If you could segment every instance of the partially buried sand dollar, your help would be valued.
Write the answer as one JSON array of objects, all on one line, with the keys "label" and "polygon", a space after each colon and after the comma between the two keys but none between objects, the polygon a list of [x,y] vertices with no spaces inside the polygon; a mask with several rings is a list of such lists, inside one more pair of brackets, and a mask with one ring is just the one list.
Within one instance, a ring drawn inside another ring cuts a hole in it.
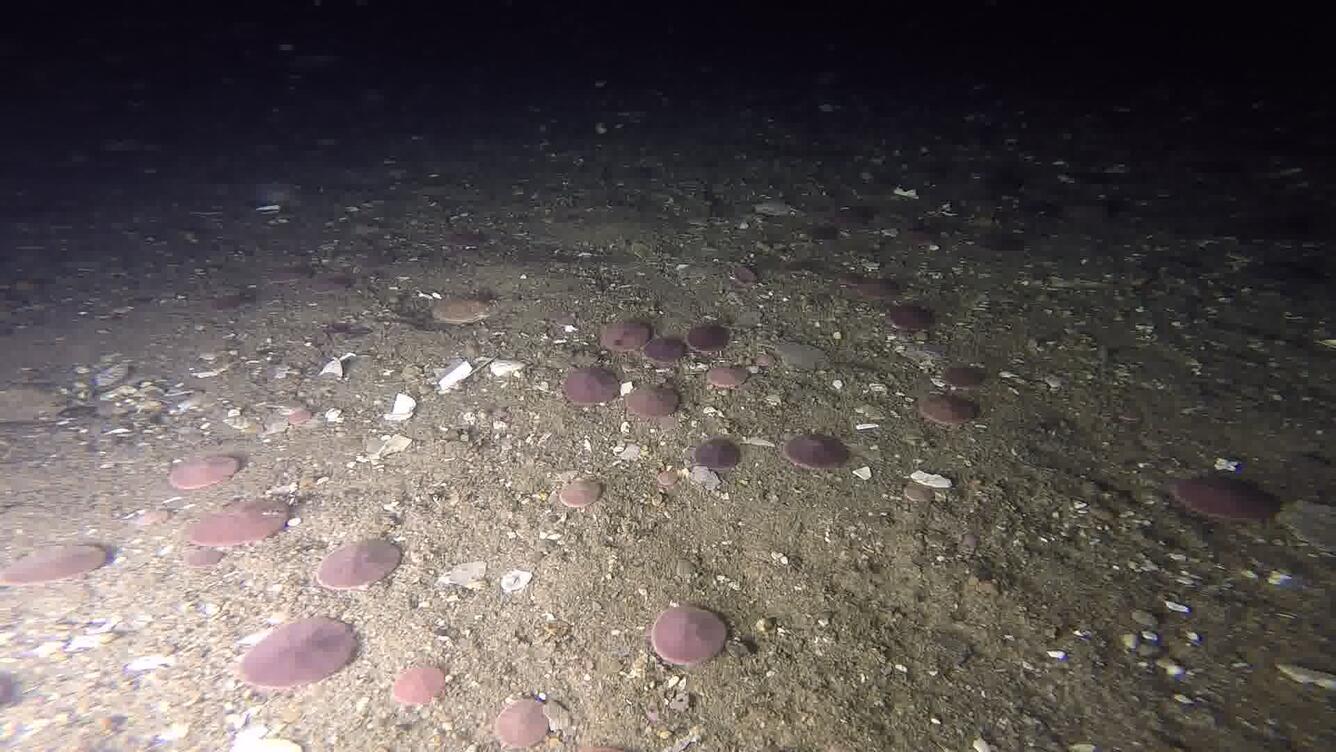
[{"label": "partially buried sand dollar", "polygon": [[276,533],[286,526],[290,509],[285,502],[273,500],[261,500],[235,503],[204,516],[187,530],[187,539],[192,544],[205,547],[231,547],[259,541]]},{"label": "partially buried sand dollar", "polygon": [[345,666],[351,659],[356,647],[356,640],[351,626],[333,619],[318,617],[288,623],[278,627],[261,640],[244,655],[240,664],[241,678],[248,684],[259,688],[282,689],[308,684],[326,678]]},{"label": "partially buried sand dollar", "polygon": [[490,306],[487,302],[474,298],[448,298],[435,302],[431,307],[431,315],[434,320],[445,324],[459,325],[478,322],[490,316]]},{"label": "partially buried sand dollar", "polygon": [[104,548],[94,545],[61,545],[41,549],[21,558],[0,570],[0,585],[17,586],[32,585],[77,577],[100,567],[107,563],[109,556]]}]

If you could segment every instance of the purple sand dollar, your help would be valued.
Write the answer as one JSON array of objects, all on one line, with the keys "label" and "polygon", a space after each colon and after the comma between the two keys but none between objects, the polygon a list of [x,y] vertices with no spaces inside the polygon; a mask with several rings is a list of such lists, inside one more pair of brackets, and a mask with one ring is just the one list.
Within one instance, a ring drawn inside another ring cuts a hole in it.
[{"label": "purple sand dollar", "polygon": [[209,547],[230,547],[256,542],[277,533],[286,526],[290,509],[286,503],[276,500],[258,500],[231,504],[219,511],[207,514],[187,529],[187,540],[194,545]]},{"label": "purple sand dollar", "polygon": [[107,550],[97,545],[78,544],[53,546],[37,550],[17,560],[0,570],[0,585],[15,586],[33,585],[78,577],[105,565],[109,558]]},{"label": "purple sand dollar", "polygon": [[915,305],[897,305],[888,309],[886,313],[887,320],[894,329],[905,331],[919,331],[929,328],[933,322],[933,314],[928,309]]},{"label": "purple sand dollar", "polygon": [[321,562],[316,572],[316,581],[326,588],[340,590],[362,588],[387,576],[400,564],[401,550],[389,541],[371,539],[347,543],[329,553]]},{"label": "purple sand dollar", "polygon": [[276,628],[247,652],[241,660],[240,671],[242,680],[255,687],[271,689],[284,689],[312,683],[328,677],[348,664],[356,648],[356,639],[351,626],[333,619],[318,617],[288,623]]},{"label": "purple sand dollar", "polygon": [[655,652],[665,661],[671,664],[689,666],[701,663],[715,656],[723,649],[727,634],[727,628],[724,622],[712,612],[689,606],[680,606],[667,609],[659,614],[651,629],[651,643]]},{"label": "purple sand dollar", "polygon": [[435,666],[420,666],[406,669],[399,674],[394,683],[391,694],[395,701],[404,705],[421,705],[429,703],[444,690],[446,683],[446,674]]},{"label": "purple sand dollar", "polygon": [[983,369],[973,366],[952,366],[945,369],[942,374],[942,381],[950,387],[957,389],[971,389],[982,385],[986,378],[986,373]]},{"label": "purple sand dollar", "polygon": [[494,732],[499,741],[508,747],[525,748],[538,744],[546,738],[549,730],[549,723],[542,704],[538,701],[526,698],[508,704],[498,715],[494,723]]},{"label": "purple sand dollar", "polygon": [[698,445],[693,452],[693,459],[696,464],[701,465],[713,470],[723,470],[733,468],[740,462],[741,452],[737,445],[727,439],[721,438],[715,438]]},{"label": "purple sand dollar", "polygon": [[738,367],[717,366],[708,370],[706,374],[707,383],[717,389],[734,389],[746,382],[751,374],[746,368]]},{"label": "purple sand dollar", "polygon": [[601,496],[603,489],[601,484],[593,480],[579,479],[566,484],[558,493],[558,500],[565,506],[578,509],[586,507],[598,500]]},{"label": "purple sand dollar", "polygon": [[240,468],[241,464],[238,458],[228,455],[213,455],[184,461],[176,465],[170,470],[168,478],[169,484],[177,490],[197,490],[219,484],[231,478]]},{"label": "purple sand dollar", "polygon": [[665,387],[639,387],[628,394],[625,401],[628,411],[639,417],[652,418],[665,417],[675,412],[679,405],[680,399],[676,392]]},{"label": "purple sand dollar", "polygon": [[687,345],[681,339],[665,337],[657,337],[646,343],[642,350],[643,354],[650,360],[661,365],[668,365],[676,362],[686,355]]},{"label": "purple sand dollar", "polygon": [[563,388],[564,394],[569,401],[576,405],[587,406],[606,403],[616,398],[620,393],[620,382],[614,374],[604,368],[589,367],[572,370],[568,375]]},{"label": "purple sand dollar", "polygon": [[651,328],[646,324],[636,321],[620,321],[605,326],[600,334],[600,345],[606,349],[615,352],[629,352],[641,349],[650,339],[652,335]]},{"label": "purple sand dollar", "polygon": [[725,349],[730,339],[729,330],[721,325],[714,323],[705,323],[692,328],[686,336],[686,343],[691,349],[701,352],[715,352]]},{"label": "purple sand dollar", "polygon": [[836,438],[817,434],[805,434],[793,438],[783,446],[783,455],[795,465],[802,468],[819,470],[836,468],[848,462],[850,454],[846,446]]},{"label": "purple sand dollar", "polygon": [[969,422],[978,416],[979,408],[975,403],[958,396],[947,394],[932,394],[921,398],[918,402],[918,411],[922,417],[931,422],[946,426],[956,426]]},{"label": "purple sand dollar", "polygon": [[1246,481],[1226,476],[1204,476],[1176,481],[1169,487],[1173,496],[1184,507],[1202,515],[1216,519],[1239,521],[1264,521],[1275,515],[1281,506],[1276,498]]},{"label": "purple sand dollar", "polygon": [[220,550],[213,548],[193,547],[186,550],[182,555],[182,563],[189,568],[200,569],[211,568],[221,562],[225,554]]}]

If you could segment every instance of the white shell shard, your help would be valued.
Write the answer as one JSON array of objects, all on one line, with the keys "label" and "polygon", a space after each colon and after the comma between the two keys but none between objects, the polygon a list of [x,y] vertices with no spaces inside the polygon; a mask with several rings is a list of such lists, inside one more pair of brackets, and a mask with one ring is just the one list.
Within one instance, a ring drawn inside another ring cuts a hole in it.
[{"label": "white shell shard", "polygon": [[943,476],[918,470],[910,473],[910,479],[917,483],[928,487],[940,489],[947,489],[951,488],[953,484],[951,480]]},{"label": "white shell shard", "polygon": [[512,570],[501,577],[500,582],[500,586],[503,591],[510,594],[516,593],[525,589],[533,578],[533,573],[522,570]]},{"label": "white shell shard", "polygon": [[398,393],[395,398],[390,412],[383,416],[385,420],[398,422],[407,420],[413,416],[417,403],[411,396],[402,393]]},{"label": "white shell shard", "polygon": [[437,585],[452,585],[472,589],[476,589],[485,575],[487,567],[486,563],[482,561],[474,561],[457,565],[437,579]]},{"label": "white shell shard", "polygon": [[473,374],[474,370],[472,365],[466,360],[460,359],[446,368],[437,382],[438,391],[444,393],[452,389]]},{"label": "white shell shard", "polygon": [[523,370],[527,366],[523,362],[511,360],[494,360],[488,367],[489,372],[494,376],[499,377],[505,377],[514,375]]},{"label": "white shell shard", "polygon": [[790,216],[797,213],[796,210],[785,202],[772,200],[759,203],[753,206],[754,212],[763,216],[777,217]]}]

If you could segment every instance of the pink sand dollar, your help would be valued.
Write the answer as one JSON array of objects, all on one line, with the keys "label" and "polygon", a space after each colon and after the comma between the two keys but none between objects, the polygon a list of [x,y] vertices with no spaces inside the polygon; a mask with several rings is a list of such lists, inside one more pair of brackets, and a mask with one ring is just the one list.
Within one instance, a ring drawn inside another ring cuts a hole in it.
[{"label": "pink sand dollar", "polygon": [[596,481],[584,479],[579,479],[569,483],[561,489],[558,495],[558,500],[564,505],[571,508],[584,508],[598,500],[601,496],[603,488],[601,484]]},{"label": "pink sand dollar", "polygon": [[228,455],[213,455],[184,461],[177,464],[170,470],[168,480],[170,485],[177,490],[197,490],[216,485],[230,479],[240,468],[241,464],[238,458]]},{"label": "pink sand dollar", "polygon": [[715,323],[705,323],[692,328],[686,336],[686,343],[691,349],[701,352],[715,352],[725,349],[730,339],[730,331],[725,327]]},{"label": "pink sand dollar", "polygon": [[40,549],[21,558],[0,570],[0,585],[24,586],[74,578],[85,574],[106,564],[109,558],[108,552],[100,546],[82,544],[78,545],[60,545]]},{"label": "pink sand dollar", "polygon": [[409,668],[401,672],[395,680],[392,690],[392,697],[396,702],[406,705],[421,705],[431,702],[444,690],[446,683],[446,674],[435,666],[419,666]]},{"label": "pink sand dollar", "polygon": [[563,389],[566,398],[574,404],[584,406],[607,403],[620,395],[620,382],[616,376],[606,369],[591,367],[575,369],[568,374]]},{"label": "pink sand dollar", "polygon": [[656,337],[645,344],[641,352],[650,360],[661,365],[671,365],[686,355],[687,345],[680,339],[668,337]]},{"label": "pink sand dollar", "polygon": [[634,321],[620,321],[605,326],[600,334],[600,345],[606,349],[615,352],[630,352],[641,349],[650,339],[652,335],[650,327],[642,322]]},{"label": "pink sand dollar", "polygon": [[680,398],[677,393],[666,387],[646,386],[637,388],[630,392],[625,399],[627,410],[638,417],[649,418],[657,418],[669,416],[676,411],[680,402]]},{"label": "pink sand dollar", "polygon": [[964,365],[946,367],[942,374],[942,379],[945,384],[954,389],[973,389],[983,384],[986,379],[986,373],[982,368]]},{"label": "pink sand dollar", "polygon": [[286,526],[289,513],[288,504],[274,499],[234,503],[219,511],[207,514],[188,529],[187,538],[191,544],[208,547],[231,547],[259,541],[276,533]]},{"label": "pink sand dollar", "polygon": [[371,539],[347,543],[330,552],[321,562],[316,572],[316,581],[324,587],[337,590],[364,588],[390,574],[400,563],[401,553],[397,546],[387,541]]},{"label": "pink sand dollar", "polygon": [[187,568],[202,569],[211,568],[221,562],[224,557],[224,553],[217,549],[211,548],[193,547],[186,550],[182,555],[182,562]]},{"label": "pink sand dollar", "polygon": [[317,617],[288,623],[276,628],[253,647],[243,656],[240,665],[241,678],[250,685],[261,688],[284,689],[312,683],[328,677],[342,668],[350,661],[356,648],[356,639],[351,626],[333,619]]},{"label": "pink sand dollar", "polygon": [[727,627],[717,615],[703,609],[687,606],[680,606],[667,609],[659,614],[651,629],[651,641],[654,651],[666,662],[676,665],[695,665],[710,659],[722,650],[727,636]]},{"label": "pink sand dollar", "polygon": [[695,463],[713,470],[726,470],[734,467],[740,462],[741,452],[737,445],[725,438],[715,438],[706,441],[697,446],[693,451],[692,458]]},{"label": "pink sand dollar", "polygon": [[975,403],[952,394],[933,394],[922,397],[917,403],[918,411],[922,417],[931,422],[946,426],[958,426],[975,419],[979,413],[979,408]]},{"label": "pink sand dollar", "polygon": [[849,460],[850,454],[844,444],[834,437],[816,434],[804,434],[793,438],[784,445],[782,454],[796,466],[807,469],[832,469],[840,466]]},{"label": "pink sand dollar", "polygon": [[751,374],[746,368],[738,367],[717,366],[708,370],[706,374],[707,383],[711,386],[718,389],[733,389],[743,385]]},{"label": "pink sand dollar", "polygon": [[930,327],[934,318],[932,312],[921,306],[908,304],[892,306],[886,312],[887,319],[893,328],[903,331],[920,331]]},{"label": "pink sand dollar", "polygon": [[1204,476],[1174,482],[1169,489],[1174,497],[1182,506],[1205,516],[1223,520],[1248,521],[1264,521],[1276,514],[1281,506],[1276,498],[1246,481],[1226,476]]},{"label": "pink sand dollar", "polygon": [[507,705],[496,718],[494,724],[494,732],[499,741],[508,747],[525,748],[538,744],[546,738],[549,730],[549,721],[544,711],[543,704],[535,700],[526,698],[515,701]]}]

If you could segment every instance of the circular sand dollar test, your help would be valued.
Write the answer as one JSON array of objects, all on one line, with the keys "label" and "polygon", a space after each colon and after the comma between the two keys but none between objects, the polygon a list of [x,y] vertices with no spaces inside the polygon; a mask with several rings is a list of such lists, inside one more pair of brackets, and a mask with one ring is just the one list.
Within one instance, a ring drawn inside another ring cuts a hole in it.
[{"label": "circular sand dollar test", "polygon": [[579,406],[590,406],[610,402],[620,395],[620,382],[614,374],[605,369],[593,367],[575,369],[568,374],[563,387],[564,394],[569,401]]},{"label": "circular sand dollar test", "polygon": [[566,484],[558,493],[558,500],[565,506],[578,509],[586,507],[598,500],[602,496],[603,486],[595,480],[578,479]]},{"label": "circular sand dollar test", "polygon": [[169,471],[168,482],[173,488],[184,491],[197,490],[213,486],[230,479],[242,466],[238,458],[228,455],[213,455],[179,462]]},{"label": "circular sand dollar test", "polygon": [[836,468],[845,464],[850,456],[849,450],[841,441],[833,437],[819,434],[804,434],[793,438],[785,444],[782,450],[783,455],[796,466],[806,469],[823,470]]},{"label": "circular sand dollar test", "polygon": [[549,730],[549,723],[542,704],[536,700],[526,698],[515,701],[507,705],[498,715],[494,723],[494,732],[499,741],[508,747],[525,748],[538,744],[546,738]]},{"label": "circular sand dollar test", "polygon": [[642,349],[642,353],[650,360],[659,365],[671,365],[686,355],[687,347],[683,341],[677,338],[657,337],[646,343]]},{"label": "circular sand dollar test", "polygon": [[623,353],[639,350],[651,339],[652,333],[651,329],[646,323],[635,321],[620,321],[605,326],[601,332],[599,340],[602,347],[613,352]]},{"label": "circular sand dollar test", "polygon": [[983,384],[986,379],[986,372],[980,367],[959,365],[946,368],[942,374],[942,381],[948,386],[955,389],[973,389]]},{"label": "circular sand dollar test", "polygon": [[400,673],[394,683],[391,694],[395,701],[404,705],[421,705],[429,703],[444,690],[446,683],[446,674],[434,666],[409,667]]},{"label": "circular sand dollar test", "polygon": [[689,666],[700,664],[716,655],[723,649],[727,635],[727,627],[720,617],[709,611],[691,606],[680,606],[667,609],[659,614],[651,629],[651,644],[656,654],[668,664]]},{"label": "circular sand dollar test", "polygon": [[964,398],[948,394],[932,394],[919,399],[917,406],[919,414],[930,422],[945,426],[958,426],[975,419],[979,413],[979,409],[976,404]]},{"label": "circular sand dollar test", "polygon": [[187,529],[187,540],[194,545],[208,547],[232,547],[260,541],[282,530],[288,522],[289,508],[285,502],[274,500],[237,502],[218,511],[207,514]]},{"label": "circular sand dollar test", "polygon": [[269,689],[285,689],[312,683],[328,677],[348,664],[356,648],[356,639],[351,626],[333,619],[318,617],[287,623],[276,628],[251,648],[243,657],[240,664],[241,679],[252,686]]},{"label": "circular sand dollar test", "polygon": [[733,468],[740,462],[741,452],[738,446],[728,439],[722,438],[714,438],[702,443],[694,449],[692,457],[695,464],[703,466],[712,470],[725,470]]},{"label": "circular sand dollar test", "polygon": [[446,299],[437,301],[431,305],[431,314],[433,319],[439,322],[454,325],[462,325],[481,321],[490,315],[490,307],[488,303],[482,300],[470,299]]},{"label": "circular sand dollar test", "polygon": [[686,336],[686,343],[690,348],[699,352],[717,352],[723,350],[730,341],[730,333],[728,329],[716,323],[704,323],[692,328]]},{"label": "circular sand dollar test", "polygon": [[194,569],[206,569],[217,565],[224,557],[224,552],[214,548],[192,547],[182,553],[182,562],[186,567]]},{"label": "circular sand dollar test", "polygon": [[109,559],[108,550],[96,545],[81,544],[53,546],[37,550],[17,560],[0,570],[0,585],[15,586],[28,586],[78,577],[105,565]]},{"label": "circular sand dollar test", "polygon": [[1281,506],[1276,498],[1246,481],[1224,476],[1204,476],[1174,482],[1170,488],[1171,494],[1184,507],[1199,514],[1216,519],[1236,521],[1264,521],[1275,515]]},{"label": "circular sand dollar test", "polygon": [[347,543],[330,552],[321,562],[316,572],[316,581],[324,587],[337,590],[361,589],[389,575],[400,563],[402,551],[394,544],[383,540],[369,539]]},{"label": "circular sand dollar test", "polygon": [[894,329],[911,332],[924,330],[930,327],[934,318],[932,312],[921,306],[907,304],[893,306],[887,310],[886,315],[888,321]]},{"label": "circular sand dollar test", "polygon": [[751,373],[745,368],[737,367],[718,366],[709,369],[706,374],[706,380],[709,385],[717,389],[736,389],[746,382]]},{"label": "circular sand dollar test", "polygon": [[639,387],[628,394],[625,400],[627,410],[638,417],[649,418],[656,418],[667,417],[676,411],[680,403],[680,399],[676,392],[666,387]]}]

